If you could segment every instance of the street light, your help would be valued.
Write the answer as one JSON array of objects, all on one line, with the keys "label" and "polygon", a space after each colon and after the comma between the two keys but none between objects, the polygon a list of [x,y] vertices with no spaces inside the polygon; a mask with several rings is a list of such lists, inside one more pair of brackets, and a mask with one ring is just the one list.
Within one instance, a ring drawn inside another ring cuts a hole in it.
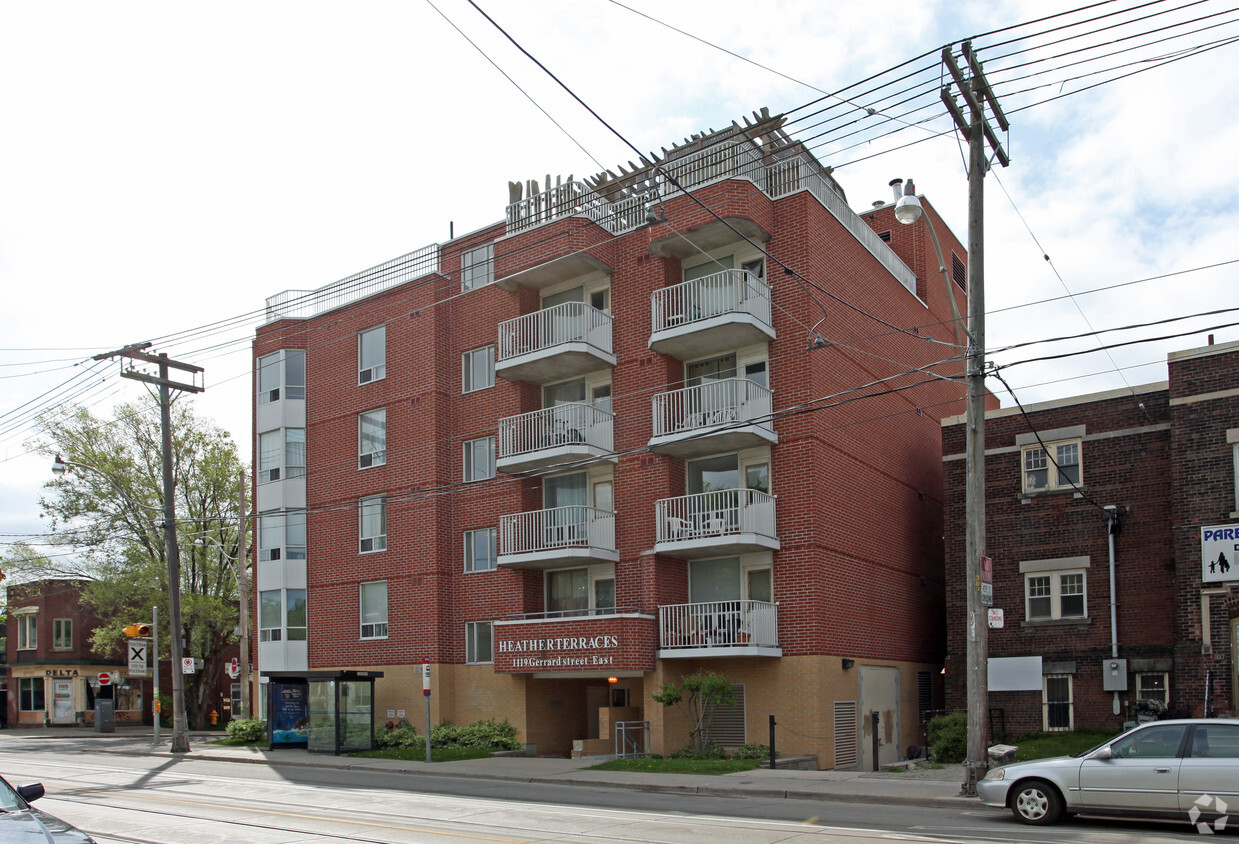
[{"label": "street light", "polygon": [[196,547],[205,547],[208,543],[215,546],[222,555],[236,564],[235,574],[238,583],[239,597],[240,632],[240,665],[242,718],[252,718],[251,698],[249,685],[250,681],[250,623],[247,551],[239,547],[237,556],[230,555],[222,544],[213,538],[200,536],[193,541]]},{"label": "street light", "polygon": [[[988,708],[988,625],[985,600],[981,591],[981,559],[985,552],[984,426],[985,422],[984,351],[984,302],[982,273],[975,272],[967,285],[968,323],[963,329],[969,343],[963,351],[965,382],[966,481],[965,486],[966,671],[968,740],[967,767],[963,793],[974,796],[978,772],[987,766],[985,743]],[[896,179],[890,182],[894,192],[896,220],[905,225],[924,218],[935,249],[955,321],[957,341],[963,346],[960,334],[961,319],[956,307],[936,233],[916,194],[913,182]],[[975,253],[979,252],[979,238],[974,238],[970,221],[970,243]],[[975,206],[970,195],[970,217]],[[979,259],[979,254],[972,254],[971,259]]]},{"label": "street light", "polygon": [[173,753],[184,753],[189,751],[189,736],[185,711],[184,680],[181,668],[182,657],[180,595],[179,556],[176,533],[174,504],[166,493],[170,489],[169,476],[165,476],[165,501],[162,510],[134,501],[115,481],[108,473],[92,465],[64,459],[57,453],[52,469],[54,474],[63,475],[72,467],[89,470],[103,477],[122,498],[132,506],[162,512],[168,574],[171,671],[173,706],[173,724],[170,749]]}]

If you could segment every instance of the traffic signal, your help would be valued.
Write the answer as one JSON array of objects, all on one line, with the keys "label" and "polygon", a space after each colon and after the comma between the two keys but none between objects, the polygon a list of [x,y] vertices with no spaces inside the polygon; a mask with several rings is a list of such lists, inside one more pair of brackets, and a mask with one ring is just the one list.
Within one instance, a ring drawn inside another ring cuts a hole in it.
[{"label": "traffic signal", "polygon": [[144,624],[138,624],[128,625],[123,628],[123,631],[127,637],[133,638],[136,637],[150,637],[151,625],[142,623]]}]

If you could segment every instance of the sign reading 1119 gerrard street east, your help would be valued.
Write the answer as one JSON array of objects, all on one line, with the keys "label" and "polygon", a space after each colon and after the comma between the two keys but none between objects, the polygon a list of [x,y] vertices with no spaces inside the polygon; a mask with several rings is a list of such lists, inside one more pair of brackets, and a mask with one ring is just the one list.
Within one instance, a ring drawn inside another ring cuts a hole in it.
[{"label": "sign reading 1119 gerrard street east", "polygon": [[1239,554],[1239,524],[1207,526],[1201,528],[1202,571],[1202,581],[1209,582],[1239,581],[1239,571],[1235,570],[1236,558]]}]

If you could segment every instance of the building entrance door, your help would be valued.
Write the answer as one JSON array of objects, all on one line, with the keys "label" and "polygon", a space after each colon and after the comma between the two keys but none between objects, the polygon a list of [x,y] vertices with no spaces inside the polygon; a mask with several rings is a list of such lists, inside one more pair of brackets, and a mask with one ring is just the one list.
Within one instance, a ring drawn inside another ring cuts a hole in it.
[{"label": "building entrance door", "polygon": [[[861,686],[861,726],[860,733],[863,771],[872,771],[883,765],[899,761],[900,755],[899,690],[898,669],[891,667],[862,667],[860,672]],[[875,729],[878,740],[878,755],[876,768],[874,762],[874,739]],[[877,712],[876,725],[873,715]]]},{"label": "building entrance door", "polygon": [[54,680],[53,685],[53,703],[51,723],[61,725],[67,724],[72,725],[75,721],[73,699],[73,680]]}]

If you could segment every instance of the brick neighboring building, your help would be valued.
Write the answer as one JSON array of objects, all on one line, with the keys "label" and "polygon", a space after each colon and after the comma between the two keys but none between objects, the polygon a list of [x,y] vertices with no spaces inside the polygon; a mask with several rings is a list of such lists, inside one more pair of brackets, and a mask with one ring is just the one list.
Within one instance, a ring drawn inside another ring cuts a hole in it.
[{"label": "brick neighboring building", "polygon": [[260,520],[256,573],[259,672],[381,671],[373,703],[379,722],[403,715],[420,724],[422,659],[431,662],[434,720],[508,719],[542,754],[613,752],[612,721],[648,721],[652,751],[669,754],[689,743],[684,720],[651,699],[661,686],[703,668],[722,672],[737,691],[737,706],[716,718],[715,738],[725,746],[768,741],[768,715],[777,717],[781,752],[815,755],[822,769],[870,764],[871,711],[879,714],[880,761],[892,761],[922,739],[917,713],[934,705],[944,647],[940,418],[962,410],[960,387],[916,369],[958,375],[948,294],[963,311],[965,251],[930,207],[956,277],[947,293],[924,225],[898,226],[890,204],[853,213],[828,168],[764,116],[677,146],[661,159],[693,198],[650,169],[546,187],[514,185],[505,221],[412,253],[323,288],[273,295],[255,341],[255,501]]},{"label": "brick neighboring building", "polygon": [[[1116,728],[1141,716],[1136,700],[1156,700],[1169,711],[1187,715],[1227,715],[1235,711],[1236,639],[1239,635],[1239,576],[1213,558],[1201,559],[1204,528],[1239,529],[1239,342],[1174,352],[1168,358],[1168,382],[1029,406],[1026,420],[1017,407],[991,411],[986,416],[986,507],[987,553],[994,561],[994,606],[1004,610],[1004,628],[989,630],[990,681],[1034,664],[993,660],[1040,658],[1034,689],[1026,676],[1020,690],[990,691],[989,706],[1003,713],[1007,733],[1080,727]],[[946,547],[948,595],[947,705],[965,708],[964,506],[964,427],[959,417],[942,422],[947,493]],[[1117,660],[1113,659],[1108,505],[1121,508],[1120,530],[1114,537]],[[1239,541],[1226,540],[1224,554],[1233,565]]]},{"label": "brick neighboring building", "polygon": [[80,603],[81,580],[47,580],[7,587],[7,726],[65,726],[93,724],[94,700],[99,691],[98,675],[104,671],[116,678],[113,691],[116,723],[141,723],[144,709],[149,718],[149,680],[128,677],[127,667],[117,655],[98,656],[89,646],[90,635],[98,625],[97,617]]}]

